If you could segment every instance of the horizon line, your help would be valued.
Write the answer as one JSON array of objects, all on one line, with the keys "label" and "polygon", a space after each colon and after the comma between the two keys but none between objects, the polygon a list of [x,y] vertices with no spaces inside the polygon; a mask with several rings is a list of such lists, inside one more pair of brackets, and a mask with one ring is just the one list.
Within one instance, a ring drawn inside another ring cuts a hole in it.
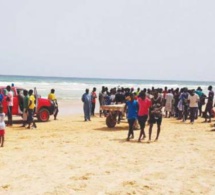
[{"label": "horizon line", "polygon": [[7,76],[11,77],[15,76],[20,77],[40,77],[45,78],[43,77],[56,78],[66,78],[83,79],[97,79],[101,80],[103,79],[112,80],[110,79],[117,80],[128,80],[135,81],[133,80],[140,81],[167,81],[184,82],[212,82],[214,83],[215,81],[206,81],[206,80],[204,81],[200,80],[202,81],[190,80],[172,80],[168,79],[170,80],[162,79],[142,79],[136,78],[138,79],[130,78],[111,78],[103,77],[105,78],[97,77],[84,77],[68,76],[47,76],[43,75],[39,76],[33,75],[12,75],[0,74],[0,76]]}]

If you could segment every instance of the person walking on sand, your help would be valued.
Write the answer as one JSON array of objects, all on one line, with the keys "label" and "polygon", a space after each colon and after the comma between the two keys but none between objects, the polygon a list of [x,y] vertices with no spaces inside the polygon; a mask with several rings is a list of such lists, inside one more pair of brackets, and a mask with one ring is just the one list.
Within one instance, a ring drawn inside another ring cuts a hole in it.
[{"label": "person walking on sand", "polygon": [[85,93],[82,95],[83,108],[84,112],[84,120],[86,121],[88,121],[86,120],[91,121],[90,117],[91,115],[92,99],[92,98],[91,94],[89,94],[89,89],[86,89]]},{"label": "person walking on sand", "polygon": [[133,128],[135,121],[137,118],[138,107],[138,103],[137,100],[134,100],[134,97],[132,93],[130,93],[127,97],[126,105],[127,107],[127,119],[128,117],[129,128],[127,140],[128,142],[131,138],[133,139],[134,137]]},{"label": "person walking on sand", "polygon": [[0,106],[0,147],[3,147],[4,146],[4,142],[5,128],[5,124],[4,120],[5,116],[5,113],[3,113],[3,108],[4,107]]},{"label": "person walking on sand", "polygon": [[96,89],[94,86],[92,93],[91,92],[92,98],[92,104],[91,115],[94,116],[95,114],[95,109],[97,94],[96,93]]},{"label": "person walking on sand", "polygon": [[55,89],[51,89],[50,94],[49,92],[48,98],[52,103],[54,107],[54,113],[53,111],[54,119],[55,120],[57,120],[58,111],[59,112],[57,99],[55,95]]},{"label": "person walking on sand", "polygon": [[11,87],[9,84],[6,88],[7,92],[7,98],[6,96],[7,106],[7,111],[8,121],[7,126],[12,126],[13,122],[12,119],[12,115],[13,101],[13,92],[11,91]]},{"label": "person walking on sand", "polygon": [[150,99],[146,97],[146,95],[144,91],[141,91],[139,95],[138,102],[139,107],[138,114],[138,121],[141,129],[138,141],[140,142],[143,136],[143,140],[146,136],[144,131],[146,120],[147,122],[148,117],[149,109],[151,106],[151,101]]},{"label": "person walking on sand", "polygon": [[149,138],[148,142],[151,142],[151,138],[152,130],[154,124],[157,123],[157,135],[155,141],[157,141],[159,137],[161,128],[162,118],[162,99],[159,95],[158,97],[158,93],[156,90],[154,93],[154,96],[151,101],[152,101],[152,105],[150,109],[150,113],[149,126],[150,124],[149,131]]}]

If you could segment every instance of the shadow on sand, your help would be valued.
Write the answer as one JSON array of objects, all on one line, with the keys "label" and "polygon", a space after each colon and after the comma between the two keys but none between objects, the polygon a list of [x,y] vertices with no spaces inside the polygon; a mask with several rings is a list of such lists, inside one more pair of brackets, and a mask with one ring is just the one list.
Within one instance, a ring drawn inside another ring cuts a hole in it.
[{"label": "shadow on sand", "polygon": [[113,132],[116,131],[128,131],[128,127],[116,126],[114,128],[104,127],[94,129],[92,130],[105,131]]}]

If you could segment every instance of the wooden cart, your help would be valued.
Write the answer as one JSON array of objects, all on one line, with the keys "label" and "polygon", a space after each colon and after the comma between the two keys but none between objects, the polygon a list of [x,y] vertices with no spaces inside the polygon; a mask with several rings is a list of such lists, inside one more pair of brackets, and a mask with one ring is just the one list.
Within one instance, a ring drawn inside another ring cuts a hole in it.
[{"label": "wooden cart", "polygon": [[[125,104],[116,104],[112,105],[104,105],[100,107],[100,110],[107,111],[108,113],[106,117],[106,125],[110,128],[116,127],[115,126],[117,122],[117,115],[118,117],[120,113],[121,117],[124,113],[125,111]],[[120,118],[118,121],[119,124],[120,120]]]}]

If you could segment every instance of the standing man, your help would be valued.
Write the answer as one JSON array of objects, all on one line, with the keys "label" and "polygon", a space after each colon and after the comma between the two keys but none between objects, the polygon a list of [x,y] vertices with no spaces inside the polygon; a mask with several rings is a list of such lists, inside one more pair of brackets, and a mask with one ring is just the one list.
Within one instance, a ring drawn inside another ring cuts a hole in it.
[{"label": "standing man", "polygon": [[[205,110],[205,122],[207,122],[207,118],[209,119],[208,122],[211,122],[211,118],[213,105],[214,93],[212,89],[212,86],[209,86],[208,88],[209,92],[208,96],[207,100],[208,99]],[[206,114],[209,113],[209,115]]]},{"label": "standing man", "polygon": [[85,93],[82,95],[83,108],[84,112],[84,118],[86,122],[87,120],[91,121],[90,117],[91,115],[92,99],[92,97],[89,93],[89,89],[86,89]]},{"label": "standing man", "polygon": [[173,106],[173,102],[174,98],[173,94],[171,90],[167,90],[169,91],[165,94],[164,100],[165,98],[165,106],[166,118],[169,117],[170,118],[171,117],[173,113],[172,114]]},{"label": "standing man", "polygon": [[188,100],[190,111],[190,120],[191,124],[193,124],[196,117],[196,115],[198,108],[199,97],[195,92],[195,90],[192,90],[190,95],[188,96]]},{"label": "standing man", "polygon": [[195,92],[199,97],[198,107],[197,112],[197,116],[196,114],[197,117],[202,115],[202,107],[205,103],[205,100],[206,96],[202,91],[201,86],[200,88],[199,86]]},{"label": "standing man", "polygon": [[49,95],[48,94],[48,98],[52,103],[54,107],[54,120],[58,119],[57,118],[58,112],[59,112],[57,99],[55,95],[55,89],[51,89],[51,91]]},{"label": "standing man", "polygon": [[188,97],[189,95],[188,90],[187,88],[183,88],[183,90],[179,98],[181,100],[182,104],[183,121],[184,123],[187,119],[188,115],[188,106],[189,108],[188,101]]},{"label": "standing man", "polygon": [[7,90],[7,95],[6,99],[7,103],[7,109],[8,121],[7,126],[12,126],[12,115],[13,101],[13,92],[11,90],[11,86],[8,85],[6,88]]},{"label": "standing man", "polygon": [[26,128],[30,129],[31,128],[31,124],[33,123],[33,127],[37,128],[35,127],[37,127],[34,120],[34,115],[35,103],[35,99],[32,88],[30,91],[29,89],[29,94],[28,109],[28,127]]},{"label": "standing man", "polygon": [[24,93],[23,104],[23,123],[22,127],[25,127],[27,123],[28,111],[28,101],[29,103],[28,91],[26,90],[24,90],[23,95]]},{"label": "standing man", "polygon": [[93,117],[95,113],[95,109],[97,94],[96,93],[96,89],[94,86],[91,96],[92,94],[92,105],[91,114]]}]

